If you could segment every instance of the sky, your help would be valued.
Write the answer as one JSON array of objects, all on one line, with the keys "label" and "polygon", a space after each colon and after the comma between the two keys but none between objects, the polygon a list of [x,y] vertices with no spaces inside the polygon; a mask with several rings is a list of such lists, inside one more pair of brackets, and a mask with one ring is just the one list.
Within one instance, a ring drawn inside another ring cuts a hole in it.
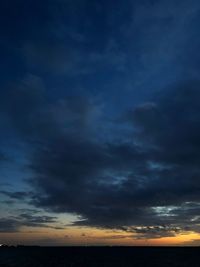
[{"label": "sky", "polygon": [[200,77],[200,37],[199,33],[200,15],[200,0],[100,0],[8,0],[0,2],[0,148],[0,243],[12,244],[61,246],[84,245],[200,245]]}]

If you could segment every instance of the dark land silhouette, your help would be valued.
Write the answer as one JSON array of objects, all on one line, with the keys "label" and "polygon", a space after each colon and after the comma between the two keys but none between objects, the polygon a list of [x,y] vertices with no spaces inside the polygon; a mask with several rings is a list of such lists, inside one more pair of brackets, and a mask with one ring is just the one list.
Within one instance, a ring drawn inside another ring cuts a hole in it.
[{"label": "dark land silhouette", "polygon": [[200,267],[200,247],[25,247],[21,246],[19,247],[6,247],[0,248],[0,266],[3,267],[44,267],[99,267],[154,267],[158,266],[183,267]]}]

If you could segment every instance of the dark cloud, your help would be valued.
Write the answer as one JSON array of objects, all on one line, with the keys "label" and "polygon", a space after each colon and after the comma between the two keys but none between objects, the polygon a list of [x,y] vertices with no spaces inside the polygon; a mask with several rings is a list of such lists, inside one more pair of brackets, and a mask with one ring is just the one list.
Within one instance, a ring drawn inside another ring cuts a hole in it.
[{"label": "dark cloud", "polygon": [[5,233],[16,232],[20,232],[21,228],[24,227],[42,227],[56,229],[64,229],[59,223],[56,217],[52,216],[40,215],[34,213],[27,210],[26,213],[22,213],[16,216],[12,216],[2,217],[0,219],[0,232]]},{"label": "dark cloud", "polygon": [[[33,214],[34,215],[27,213],[23,213],[18,216],[18,217],[21,222],[25,225],[31,227],[49,227],[52,228],[46,224],[56,223],[57,222],[56,217],[48,216],[41,215],[41,216]],[[53,228],[56,227],[56,226],[51,227]]]},{"label": "dark cloud", "polygon": [[[0,151],[0,164],[9,163],[12,161],[10,157],[4,152]],[[4,185],[6,184],[5,182]],[[0,184],[1,186],[1,182]]]},{"label": "dark cloud", "polygon": [[167,237],[171,237],[175,236],[179,233],[180,233],[182,229],[179,227],[170,226],[164,225],[160,225],[156,226],[151,226],[133,227],[123,227],[121,228],[127,232],[131,232],[135,234],[137,239],[146,239]]},{"label": "dark cloud", "polygon": [[0,221],[0,233],[12,232],[16,232],[18,231],[18,227],[20,226],[19,222],[16,220],[11,219],[7,218],[1,218]]},{"label": "dark cloud", "polygon": [[[106,135],[103,140],[94,130],[93,115],[98,108],[93,102],[83,98],[67,98],[61,101],[44,101],[45,89],[43,83],[36,77],[29,76],[21,85],[10,91],[9,95],[4,96],[4,104],[0,109],[5,113],[13,128],[32,148],[32,154],[28,167],[33,175],[29,182],[34,189],[31,195],[31,203],[38,207],[48,209],[55,212],[70,212],[81,217],[73,225],[90,226],[112,229],[119,229],[136,233],[140,238],[151,237],[172,236],[181,231],[199,231],[197,224],[198,220],[200,187],[198,178],[200,174],[199,165],[200,161],[199,146],[200,129],[199,125],[200,109],[198,102],[200,95],[199,82],[189,82],[167,91],[166,95],[157,97],[155,101],[142,104],[127,114],[125,123],[129,123],[128,133],[132,136],[132,141],[122,137],[120,142],[106,141]],[[29,226],[34,226],[44,225],[48,222],[53,223],[54,219],[25,215],[21,215],[21,219]],[[12,198],[18,199],[26,197],[28,193],[18,192],[13,193],[1,192]],[[102,124],[106,125],[107,122],[102,120]]]},{"label": "dark cloud", "polygon": [[24,200],[27,198],[31,198],[32,194],[31,192],[17,191],[12,192],[8,191],[6,191],[2,190],[1,192],[0,190],[0,194],[4,195],[5,196],[11,198],[9,199]]},{"label": "dark cloud", "polygon": [[3,161],[7,160],[7,159],[6,155],[2,152],[0,152],[0,162]]},{"label": "dark cloud", "polygon": [[[199,202],[199,151],[198,147],[199,139],[199,133],[198,120],[200,113],[198,102],[199,94],[199,82],[193,83],[175,88],[165,96],[160,98],[154,103],[148,103],[138,107],[134,111],[130,120],[134,127],[134,135],[135,143],[128,143],[124,140],[121,144],[108,143],[98,143],[92,140],[92,136],[81,136],[81,140],[67,135],[54,143],[49,145],[47,150],[38,150],[31,166],[35,173],[34,184],[38,190],[42,190],[43,195],[37,195],[33,203],[41,207],[46,207],[58,212],[71,212],[82,216],[82,220],[75,222],[74,225],[84,225],[111,228],[120,228],[120,226],[142,225],[147,226],[168,224],[183,227],[193,219],[189,215],[193,210],[184,202]],[[185,215],[184,226],[181,222],[182,218],[178,208],[174,210],[175,215],[170,212],[163,213],[156,212],[155,207],[180,206],[185,207]],[[159,228],[144,228],[148,231],[155,234],[160,231],[163,235],[172,234],[170,229],[157,226]]]}]

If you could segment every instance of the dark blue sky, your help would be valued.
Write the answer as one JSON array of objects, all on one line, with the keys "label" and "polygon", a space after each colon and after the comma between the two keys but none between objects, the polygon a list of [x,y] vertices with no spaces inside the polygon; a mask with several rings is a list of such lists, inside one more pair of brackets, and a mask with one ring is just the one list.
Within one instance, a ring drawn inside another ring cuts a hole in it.
[{"label": "dark blue sky", "polygon": [[[0,232],[9,233],[21,233],[24,227],[44,227],[53,229],[60,228],[64,229],[73,214],[72,227],[88,227],[92,229],[108,229],[134,235],[139,239],[167,237],[173,237],[181,233],[199,233],[200,196],[200,108],[199,104],[200,94],[200,37],[199,32],[200,16],[200,3],[196,0],[147,0],[107,1],[71,0],[17,1],[8,0],[0,2],[0,72],[0,185],[1,209]],[[12,242],[10,235],[6,240]]]}]

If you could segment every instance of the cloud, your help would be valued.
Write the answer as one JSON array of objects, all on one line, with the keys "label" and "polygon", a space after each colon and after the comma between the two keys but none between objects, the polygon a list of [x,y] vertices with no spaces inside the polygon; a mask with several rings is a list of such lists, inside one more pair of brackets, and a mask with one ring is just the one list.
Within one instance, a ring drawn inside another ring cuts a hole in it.
[{"label": "cloud", "polygon": [[[56,211],[64,212],[66,211],[73,212],[82,216],[82,220],[75,222],[75,225],[85,225],[109,228],[119,228],[120,226],[143,225],[152,236],[173,235],[178,232],[170,229],[178,229],[187,230],[186,225],[190,224],[190,231],[198,231],[191,222],[194,218],[194,209],[185,202],[199,202],[199,131],[198,122],[200,111],[198,103],[199,93],[199,82],[192,82],[177,87],[168,92],[166,96],[162,97],[155,103],[149,103],[138,107],[134,110],[130,121],[137,130],[134,134],[136,144],[131,143],[113,144],[93,144],[83,139],[81,144],[75,140],[71,142],[62,142],[62,150],[58,144],[50,148],[51,153],[42,152],[35,162],[36,180],[38,187],[44,190],[45,196],[37,198],[36,205],[49,207]],[[155,211],[155,207],[164,207],[173,206],[178,207],[172,212],[160,213]],[[180,213],[179,205],[184,208],[185,214]],[[170,225],[163,228],[159,225]],[[50,165],[45,164],[47,158]],[[151,225],[158,225],[151,229]],[[195,212],[199,211],[198,205]]]},{"label": "cloud", "polygon": [[[199,232],[198,221],[200,187],[199,186],[200,164],[199,145],[200,128],[199,124],[200,110],[198,100],[200,96],[200,82],[189,82],[167,90],[165,95],[159,97],[153,102],[143,103],[127,113],[124,122],[129,124],[128,130],[133,140],[127,139],[127,131],[122,136],[121,141],[117,143],[112,139],[106,140],[106,134],[102,140],[99,134],[94,130],[97,122],[93,115],[99,107],[92,101],[82,98],[68,98],[52,102],[47,99],[43,82],[37,77],[30,76],[5,95],[2,101],[1,112],[4,112],[21,139],[31,147],[28,167],[32,174],[28,184],[34,189],[28,201],[33,205],[55,212],[76,214],[80,218],[72,224],[78,226],[90,226],[111,229],[121,229],[135,233],[139,237],[151,237],[172,236],[177,234],[181,231],[194,231]],[[20,219],[24,225],[45,225],[54,221],[44,216],[45,221],[40,217],[23,215]],[[1,192],[12,198],[17,199],[26,197],[23,192]],[[102,117],[98,119],[105,128],[107,121]]]},{"label": "cloud", "polygon": [[5,153],[0,151],[0,163],[6,162],[10,161],[10,159]]},{"label": "cloud", "polygon": [[[121,228],[122,230],[127,232],[128,233],[134,233],[136,239],[152,239],[166,237],[171,237],[175,236],[182,231],[181,227],[177,227],[165,225],[155,225],[157,226],[151,225],[153,226],[147,226],[129,227],[123,227]],[[134,237],[133,235],[132,237]]]},{"label": "cloud", "polygon": [[24,200],[28,197],[31,197],[32,195],[32,193],[31,192],[17,191],[12,192],[3,190],[1,190],[0,193],[1,194],[5,196],[11,198],[9,199]]},{"label": "cloud", "polygon": [[77,48],[77,45],[69,45],[65,42],[61,42],[60,40],[51,42],[49,40],[41,41],[40,42],[36,41],[29,42],[24,44],[22,49],[22,53],[28,66],[35,67],[45,70],[45,72],[50,73],[53,75],[67,75],[71,76],[84,75],[93,75],[98,72],[99,73],[106,70],[110,72],[113,71],[120,72],[122,73],[125,69],[127,61],[127,56],[125,52],[121,51],[117,45],[116,41],[111,39],[107,41],[104,48],[99,51],[91,48],[91,50]]},{"label": "cloud", "polygon": [[20,232],[23,227],[41,227],[50,228],[58,230],[61,229],[65,229],[63,226],[59,225],[59,223],[56,217],[54,216],[39,215],[34,212],[29,211],[31,210],[26,210],[25,212],[20,214],[16,216],[12,216],[2,217],[0,219],[0,233],[5,233]]},{"label": "cloud", "polygon": [[13,232],[14,232],[18,231],[19,223],[17,220],[15,220],[7,218],[1,218],[0,221],[0,233]]},{"label": "cloud", "polygon": [[[158,206],[181,205],[188,201],[199,201],[198,170],[199,156],[198,143],[199,129],[196,121],[200,112],[197,101],[199,94],[198,83],[191,83],[175,89],[155,104],[146,104],[134,109],[132,121],[138,129],[137,139],[138,145],[129,143],[115,144],[105,144],[93,143],[90,139],[82,137],[81,141],[67,138],[53,145],[50,144],[48,151],[40,151],[33,165],[36,176],[35,183],[38,188],[42,189],[45,194],[37,198],[36,205],[48,207],[55,211],[63,212],[67,211],[82,215],[83,219],[74,224],[116,228],[122,225],[144,225],[148,226],[166,223],[172,224],[178,221],[178,210],[174,217],[157,214],[152,208]],[[186,214],[190,212],[191,208],[186,208]]]}]

